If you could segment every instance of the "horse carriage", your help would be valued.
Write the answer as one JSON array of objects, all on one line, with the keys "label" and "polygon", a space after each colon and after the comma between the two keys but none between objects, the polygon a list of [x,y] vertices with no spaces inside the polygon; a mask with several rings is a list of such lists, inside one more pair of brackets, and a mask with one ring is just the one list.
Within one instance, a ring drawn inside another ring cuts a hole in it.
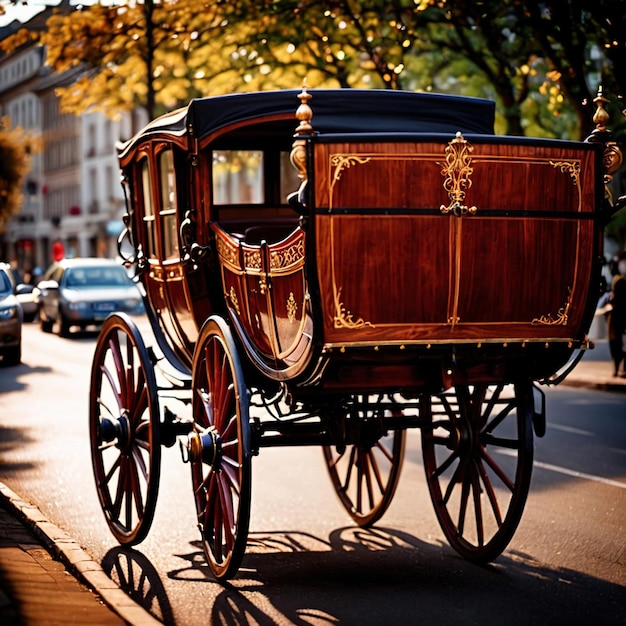
[{"label": "horse carriage", "polygon": [[[191,471],[191,484],[205,556],[214,575],[222,581],[235,575],[244,555],[250,521],[252,457],[268,446],[320,445],[333,487],[348,514],[360,527],[374,524],[388,508],[398,484],[408,429],[419,428],[427,484],[442,531],[453,548],[470,561],[489,562],[505,549],[517,528],[530,486],[534,437],[545,433],[544,397],[537,383],[559,383],[576,356],[591,346],[587,336],[599,294],[603,223],[613,204],[604,185],[622,158],[605,127],[604,97],[598,96],[597,127],[589,141],[577,142],[494,136],[494,103],[474,98],[378,90],[309,90],[305,89],[199,98],[184,108],[158,118],[118,150],[128,208],[119,251],[144,293],[151,334],[147,343],[134,320],[123,314],[110,314],[101,331],[93,359],[90,396],[91,452],[99,500],[111,531],[119,543],[133,545],[145,539],[153,519],[159,486],[161,447],[178,443]],[[189,410],[173,412],[172,402]]]}]

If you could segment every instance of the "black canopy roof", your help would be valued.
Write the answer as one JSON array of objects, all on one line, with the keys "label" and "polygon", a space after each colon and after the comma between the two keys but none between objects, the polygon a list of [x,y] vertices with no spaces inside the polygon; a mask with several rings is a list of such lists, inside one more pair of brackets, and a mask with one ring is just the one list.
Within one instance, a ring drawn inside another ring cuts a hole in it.
[{"label": "black canopy roof", "polygon": [[[493,134],[495,104],[489,100],[459,96],[391,90],[335,89],[311,89],[309,105],[313,112],[312,126],[317,133],[350,133],[409,132],[446,133],[460,131],[464,133]],[[260,121],[269,116],[293,117],[295,130],[297,123],[295,113],[300,103],[298,97],[300,90],[274,91],[230,94],[192,100],[187,107],[158,118],[120,149],[125,152],[143,137],[158,133],[170,133],[179,135],[189,132],[199,139],[235,123]]]}]

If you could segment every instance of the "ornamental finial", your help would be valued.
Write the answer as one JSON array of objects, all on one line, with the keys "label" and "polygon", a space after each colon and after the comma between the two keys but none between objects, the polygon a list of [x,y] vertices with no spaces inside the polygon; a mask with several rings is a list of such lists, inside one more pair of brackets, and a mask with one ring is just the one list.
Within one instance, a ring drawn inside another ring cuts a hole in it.
[{"label": "ornamental finial", "polygon": [[290,158],[292,164],[297,171],[299,179],[304,183],[307,179],[306,136],[313,135],[313,128],[311,124],[313,113],[311,108],[308,103],[312,96],[308,92],[305,79],[303,82],[302,90],[298,97],[300,104],[296,111],[295,117],[299,120],[299,124],[294,135],[295,139],[293,143]]},{"label": "ornamental finial", "polygon": [[607,129],[607,125],[610,120],[609,114],[606,110],[604,106],[610,102],[603,94],[603,90],[602,85],[599,85],[597,95],[592,102],[596,103],[597,108],[592,120],[596,126],[596,129],[600,132],[605,132]]}]

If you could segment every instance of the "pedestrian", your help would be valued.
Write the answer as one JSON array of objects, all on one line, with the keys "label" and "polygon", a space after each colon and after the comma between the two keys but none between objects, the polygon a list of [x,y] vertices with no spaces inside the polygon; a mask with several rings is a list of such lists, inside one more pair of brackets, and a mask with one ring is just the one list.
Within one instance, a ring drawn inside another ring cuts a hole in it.
[{"label": "pedestrian", "polygon": [[617,262],[616,273],[612,281],[610,301],[611,307],[608,320],[608,334],[611,357],[614,363],[614,376],[620,375],[620,366],[626,358],[626,250],[618,256]]}]

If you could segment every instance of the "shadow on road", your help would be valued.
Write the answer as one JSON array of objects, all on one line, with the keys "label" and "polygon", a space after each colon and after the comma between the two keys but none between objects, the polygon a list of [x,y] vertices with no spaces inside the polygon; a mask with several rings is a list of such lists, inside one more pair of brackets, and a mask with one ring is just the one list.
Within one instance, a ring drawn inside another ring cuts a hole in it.
[{"label": "shadow on road", "polygon": [[[478,566],[461,559],[446,546],[426,543],[409,534],[386,528],[363,529],[351,527],[334,530],[327,540],[295,531],[259,532],[250,533],[247,552],[237,577],[223,586],[212,606],[203,606],[200,598],[190,598],[195,610],[206,612],[208,624],[291,624],[304,626],[310,624],[385,624],[389,623],[492,624],[567,623],[571,625],[601,623],[605,626],[623,624],[623,587],[567,569],[546,567],[521,552],[507,553],[490,566]],[[104,568],[136,601],[166,624],[178,624],[156,570],[144,556],[134,550],[119,548],[109,552],[103,563]],[[169,578],[219,585],[212,577],[198,542],[192,542],[197,549],[180,556],[189,566],[168,573]]]}]

